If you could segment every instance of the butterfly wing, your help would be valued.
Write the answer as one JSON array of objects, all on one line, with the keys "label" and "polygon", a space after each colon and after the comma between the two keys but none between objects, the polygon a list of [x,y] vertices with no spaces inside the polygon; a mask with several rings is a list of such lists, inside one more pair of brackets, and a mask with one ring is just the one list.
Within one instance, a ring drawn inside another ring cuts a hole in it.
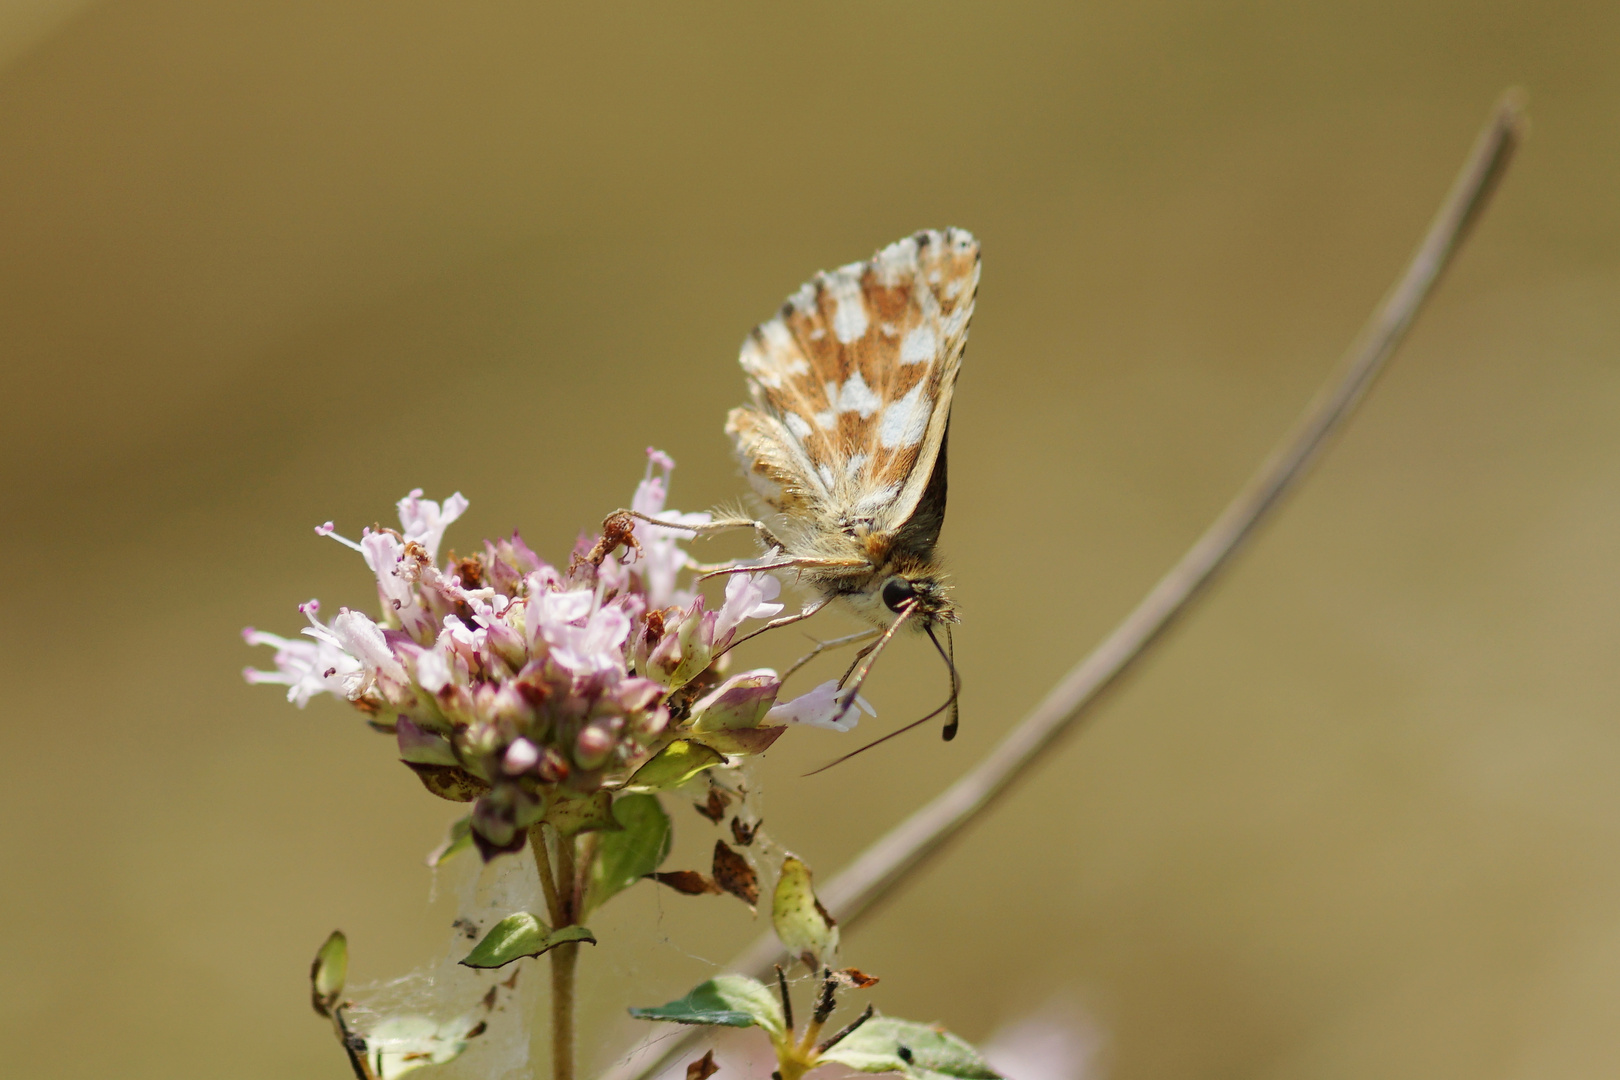
[{"label": "butterfly wing", "polygon": [[[898,533],[922,507],[932,519],[929,547],[944,511],[943,452],[953,390],[967,337],[979,275],[979,246],[966,230],[923,231],[886,247],[869,261],[818,274],[790,298],[777,317],[756,328],[742,346],[740,358],[755,404],[733,410],[727,425],[757,491],[771,506],[790,517],[827,514],[846,528],[861,522],[876,533]],[[907,533],[929,531],[920,521]]]}]

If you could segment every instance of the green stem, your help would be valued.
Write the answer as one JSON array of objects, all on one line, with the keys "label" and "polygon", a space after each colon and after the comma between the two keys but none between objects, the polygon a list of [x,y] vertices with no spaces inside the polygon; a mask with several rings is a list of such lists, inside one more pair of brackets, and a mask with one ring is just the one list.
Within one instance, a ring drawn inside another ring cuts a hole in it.
[{"label": "green stem", "polygon": [[[573,1018],[575,977],[578,949],[577,943],[569,943],[550,950],[553,1080],[574,1080]],[[546,902],[552,928],[556,929],[573,924],[576,899],[574,840],[556,833],[557,852],[554,866],[542,824],[530,828],[529,839]]]},{"label": "green stem", "polygon": [[530,846],[537,865],[537,870],[547,905],[548,913],[553,929],[561,925],[564,915],[549,855],[543,824],[535,824],[529,831]]},{"label": "green stem", "polygon": [[567,943],[550,950],[552,993],[552,1038],[553,1080],[573,1080],[574,1073],[573,1014],[575,974],[579,943]]},{"label": "green stem", "polygon": [[[566,943],[550,951],[552,993],[551,997],[553,1080],[574,1080],[574,995],[579,943]],[[576,866],[576,837],[564,837],[559,831],[556,835],[554,880],[547,882],[547,901],[552,907],[554,926],[558,928],[576,923],[579,891]],[[536,849],[544,851],[545,845],[542,839]],[[547,875],[542,873],[543,882],[547,881]]]},{"label": "green stem", "polygon": [[555,863],[556,885],[561,911],[558,926],[574,925],[578,920],[578,891],[576,879],[576,837],[564,837],[559,833],[557,838]]}]

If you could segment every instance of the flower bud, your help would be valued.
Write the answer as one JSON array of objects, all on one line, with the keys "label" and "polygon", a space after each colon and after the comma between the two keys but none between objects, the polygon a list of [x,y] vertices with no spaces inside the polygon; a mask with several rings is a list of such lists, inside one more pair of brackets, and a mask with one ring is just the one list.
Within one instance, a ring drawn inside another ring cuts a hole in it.
[{"label": "flower bud", "polygon": [[703,611],[703,599],[700,595],[694,601],[679,627],[676,635],[679,642],[679,659],[669,677],[669,685],[673,688],[678,688],[694,678],[708,667],[712,658],[714,643],[715,613]]},{"label": "flower bud", "polygon": [[471,833],[486,862],[499,854],[520,850],[527,838],[519,831],[507,788],[488,793],[476,801],[471,818]]},{"label": "flower bud", "polygon": [[487,631],[486,647],[491,656],[504,664],[509,672],[515,672],[522,669],[528,659],[528,650],[520,629],[515,628],[499,618],[490,617],[480,620]]},{"label": "flower bud", "polygon": [[748,729],[757,727],[775,701],[781,683],[773,670],[761,669],[732,676],[693,706],[691,729],[695,732],[719,730]]},{"label": "flower bud", "polygon": [[666,687],[674,687],[673,677],[682,660],[681,640],[677,633],[670,632],[664,634],[646,655],[638,655],[638,671],[648,678],[656,681]]},{"label": "flower bud", "polygon": [[616,744],[616,730],[623,724],[622,717],[604,717],[592,721],[583,728],[576,740],[574,760],[581,768],[589,770],[599,768],[608,761]]},{"label": "flower bud", "polygon": [[559,783],[567,779],[572,770],[566,759],[556,750],[549,746],[543,748],[536,771],[542,781],[552,784]]},{"label": "flower bud", "polygon": [[662,733],[669,724],[669,712],[664,706],[660,705],[653,709],[634,714],[632,722],[632,732],[635,737],[644,742],[648,741]]},{"label": "flower bud", "polygon": [[508,775],[516,776],[528,771],[539,763],[541,756],[539,748],[525,738],[519,738],[509,745],[502,759],[502,771]]}]

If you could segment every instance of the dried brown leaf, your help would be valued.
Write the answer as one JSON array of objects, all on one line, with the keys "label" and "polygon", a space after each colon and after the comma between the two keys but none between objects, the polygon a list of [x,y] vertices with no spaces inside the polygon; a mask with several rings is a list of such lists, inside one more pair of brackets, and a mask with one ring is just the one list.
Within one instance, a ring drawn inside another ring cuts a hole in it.
[{"label": "dried brown leaf", "polygon": [[427,790],[441,798],[456,802],[472,802],[489,790],[489,784],[474,776],[458,766],[448,765],[433,765],[409,762],[405,762],[417,775]]},{"label": "dried brown leaf", "polygon": [[714,881],[697,871],[683,870],[684,871],[656,872],[646,876],[685,895],[719,894],[722,890]]},{"label": "dried brown leaf", "polygon": [[721,840],[717,840],[714,851],[712,872],[716,883],[724,890],[741,899],[752,908],[756,906],[759,895],[758,876],[746,858],[730,848]]},{"label": "dried brown leaf", "polygon": [[730,802],[730,796],[720,789],[712,786],[708,790],[707,801],[702,804],[693,804],[698,813],[717,825],[723,817]]},{"label": "dried brown leaf", "polygon": [[855,968],[845,968],[833,974],[842,984],[858,989],[866,989],[876,984],[880,981],[878,977],[869,975]]},{"label": "dried brown leaf", "polygon": [[709,1050],[702,1058],[689,1064],[686,1071],[686,1080],[705,1080],[719,1071],[719,1066],[714,1063],[714,1050]]}]

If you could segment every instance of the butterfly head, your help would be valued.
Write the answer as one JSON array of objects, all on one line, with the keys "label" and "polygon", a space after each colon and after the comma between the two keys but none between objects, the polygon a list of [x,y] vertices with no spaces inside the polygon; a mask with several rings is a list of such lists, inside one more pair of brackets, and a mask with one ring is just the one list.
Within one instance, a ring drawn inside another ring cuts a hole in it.
[{"label": "butterfly head", "polygon": [[959,622],[956,610],[948,596],[948,589],[933,569],[920,567],[908,570],[898,570],[883,580],[880,595],[884,608],[897,615],[910,611],[909,619],[922,629],[942,622]]}]

